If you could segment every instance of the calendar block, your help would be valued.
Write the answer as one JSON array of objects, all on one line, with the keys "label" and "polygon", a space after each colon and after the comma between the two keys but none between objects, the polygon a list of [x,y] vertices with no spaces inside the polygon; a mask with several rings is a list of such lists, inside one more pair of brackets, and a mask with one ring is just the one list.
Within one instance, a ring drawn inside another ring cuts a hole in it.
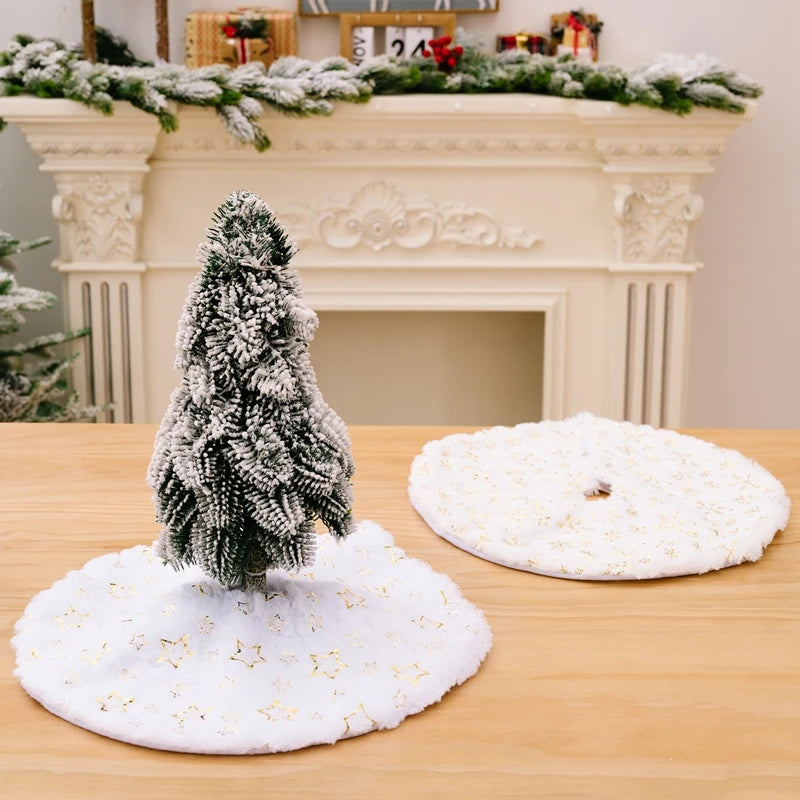
[{"label": "calendar block", "polygon": [[428,43],[434,36],[434,28],[430,27],[405,27],[405,53],[407,57],[416,56],[421,56],[424,50],[430,49]]},{"label": "calendar block", "polygon": [[[456,13],[436,11],[424,12],[395,12],[387,13],[374,11],[359,13],[339,13],[340,53],[355,64],[359,64],[378,53],[399,57],[421,56],[423,51],[429,48],[428,41],[441,35],[455,37]],[[411,0],[402,0],[402,2],[411,4]]]},{"label": "calendar block", "polygon": [[351,55],[350,60],[356,65],[360,65],[365,59],[373,57],[375,53],[375,28],[370,26],[358,26],[352,28],[351,51]]},{"label": "calendar block", "polygon": [[388,25],[385,29],[385,45],[384,50],[385,54],[403,58],[407,55],[406,48],[407,44],[406,35],[407,28],[401,26]]}]

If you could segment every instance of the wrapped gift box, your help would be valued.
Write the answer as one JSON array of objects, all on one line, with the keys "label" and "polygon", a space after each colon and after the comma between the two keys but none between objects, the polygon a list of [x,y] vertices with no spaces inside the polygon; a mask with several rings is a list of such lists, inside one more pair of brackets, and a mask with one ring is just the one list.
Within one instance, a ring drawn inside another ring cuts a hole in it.
[{"label": "wrapped gift box", "polygon": [[551,30],[553,46],[553,53],[557,55],[571,55],[580,60],[597,60],[597,36],[604,25],[595,14],[586,14],[581,11],[551,15]]},{"label": "wrapped gift box", "polygon": [[[231,11],[201,11],[190,13],[186,19],[186,65],[191,68],[221,63],[236,66],[247,61],[258,60],[268,66],[278,57],[297,54],[296,14],[292,12],[254,7],[240,7]],[[238,21],[246,12],[266,18],[270,22],[266,38],[228,38],[222,28]]]},{"label": "wrapped gift box", "polygon": [[532,53],[548,54],[550,47],[550,42],[549,37],[541,34],[534,34],[522,32],[514,35],[505,35],[497,36],[497,51],[501,52],[505,50],[522,49]]}]

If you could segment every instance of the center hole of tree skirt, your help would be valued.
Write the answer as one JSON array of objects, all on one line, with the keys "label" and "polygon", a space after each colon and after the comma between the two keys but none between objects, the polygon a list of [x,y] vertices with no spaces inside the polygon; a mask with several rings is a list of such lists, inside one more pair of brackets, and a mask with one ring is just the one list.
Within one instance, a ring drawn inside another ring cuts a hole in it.
[{"label": "center hole of tree skirt", "polygon": [[598,481],[595,487],[585,492],[585,498],[589,501],[594,501],[608,498],[611,493],[611,485],[604,481]]}]

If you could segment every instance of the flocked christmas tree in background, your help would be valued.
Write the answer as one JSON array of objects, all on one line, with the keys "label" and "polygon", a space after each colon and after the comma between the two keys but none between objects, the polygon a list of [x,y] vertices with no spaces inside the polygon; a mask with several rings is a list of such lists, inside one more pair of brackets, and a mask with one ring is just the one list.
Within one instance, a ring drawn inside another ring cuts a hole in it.
[{"label": "flocked christmas tree in background", "polygon": [[67,377],[69,367],[75,357],[63,358],[55,354],[54,348],[88,333],[84,330],[73,334],[58,333],[39,337],[25,344],[7,343],[10,335],[16,333],[25,322],[22,312],[50,309],[58,299],[51,293],[19,286],[13,273],[15,269],[11,256],[49,243],[50,238],[42,238],[29,242],[21,242],[10,234],[0,231],[0,422],[19,421],[45,422],[72,421],[94,417],[98,409],[79,407],[75,393],[69,389]]},{"label": "flocked christmas tree in background", "polygon": [[317,326],[317,316],[302,300],[298,274],[287,266],[296,248],[262,199],[248,192],[235,192],[219,208],[200,252],[203,269],[190,289],[179,329],[177,366],[184,371],[158,433],[147,481],[155,491],[157,518],[163,528],[157,549],[174,568],[194,563],[228,588],[265,589],[268,569],[293,569],[310,563],[314,550],[314,520],[319,518],[333,535],[341,537],[352,531],[352,475],[354,469],[346,426],[321,397],[309,357],[309,345]]}]

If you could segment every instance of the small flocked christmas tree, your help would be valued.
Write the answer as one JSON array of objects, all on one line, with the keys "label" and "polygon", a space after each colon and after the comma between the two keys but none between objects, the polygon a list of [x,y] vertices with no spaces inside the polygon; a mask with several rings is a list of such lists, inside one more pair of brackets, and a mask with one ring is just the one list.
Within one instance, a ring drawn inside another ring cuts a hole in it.
[{"label": "small flocked christmas tree", "polygon": [[158,434],[147,481],[155,491],[156,517],[163,527],[158,546],[159,554],[175,568],[194,563],[228,588],[264,590],[269,569],[293,569],[310,563],[315,548],[314,520],[318,518],[337,538],[349,533],[353,524],[351,510],[353,465],[347,428],[320,395],[307,350],[318,323],[315,313],[302,301],[299,276],[288,264],[296,248],[262,199],[243,190],[230,195],[218,210],[199,255],[204,267],[190,289],[179,328],[177,366],[185,372],[179,387],[175,390]]},{"label": "small flocked christmas tree", "polygon": [[83,408],[78,405],[77,395],[68,388],[67,372],[75,356],[63,358],[55,354],[56,347],[88,333],[88,329],[72,334],[57,333],[38,337],[27,343],[7,343],[7,337],[17,332],[25,321],[22,312],[50,309],[58,299],[51,293],[19,286],[13,274],[15,267],[9,256],[49,243],[49,237],[22,243],[10,234],[0,231],[0,421],[51,422],[72,421],[94,417],[99,410],[95,408]]}]

